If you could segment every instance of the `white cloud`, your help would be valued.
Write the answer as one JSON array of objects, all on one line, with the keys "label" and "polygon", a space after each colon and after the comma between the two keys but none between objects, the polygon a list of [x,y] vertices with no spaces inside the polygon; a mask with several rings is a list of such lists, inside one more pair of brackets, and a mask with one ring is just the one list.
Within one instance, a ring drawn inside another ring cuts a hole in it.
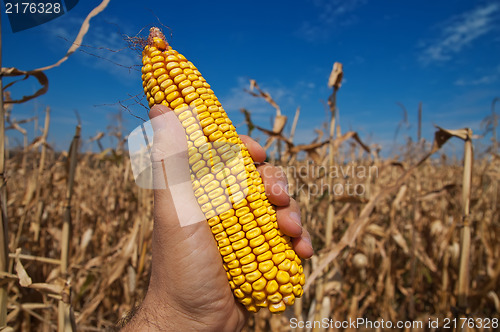
[{"label": "white cloud", "polygon": [[498,80],[498,75],[486,75],[474,80],[468,80],[460,79],[454,82],[455,85],[460,86],[472,86],[486,84],[492,83]]},{"label": "white cloud", "polygon": [[419,59],[423,64],[428,64],[432,62],[446,61],[451,59],[452,55],[459,52],[464,48],[468,46],[475,40],[493,30],[496,26],[495,19],[500,9],[500,5],[496,3],[492,3],[487,5],[483,6],[454,17],[442,24],[441,34],[440,38],[432,42],[426,43]]},{"label": "white cloud", "polygon": [[486,84],[490,84],[496,82],[500,77],[500,66],[497,67],[497,68],[491,71],[491,73],[487,74],[475,79],[467,79],[461,78],[455,81],[454,84],[458,86],[474,86]]},{"label": "white cloud", "polygon": [[296,32],[297,36],[311,42],[325,40],[329,38],[332,31],[338,26],[344,26],[351,25],[357,22],[357,17],[352,14],[357,8],[366,3],[366,0],[314,0],[313,3],[319,13],[318,18],[314,22],[304,21]]},{"label": "white cloud", "polygon": [[322,26],[318,24],[314,24],[310,22],[306,21],[304,22],[303,22],[300,28],[296,32],[299,37],[306,40],[310,42],[312,42],[320,40],[325,40],[330,36],[329,31],[328,31]]}]

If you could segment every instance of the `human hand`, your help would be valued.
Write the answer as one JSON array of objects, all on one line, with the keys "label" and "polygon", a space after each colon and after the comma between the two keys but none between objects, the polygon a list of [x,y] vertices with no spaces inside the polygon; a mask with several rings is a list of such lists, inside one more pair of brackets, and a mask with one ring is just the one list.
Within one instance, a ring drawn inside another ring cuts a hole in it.
[{"label": "human hand", "polygon": [[[217,246],[207,222],[198,222],[185,226],[184,220],[179,220],[179,214],[176,210],[171,190],[167,184],[163,189],[154,189],[154,226],[152,246],[152,270],[148,292],[141,306],[129,323],[125,326],[124,331],[152,331],[157,330],[190,331],[231,331],[240,330],[244,325],[247,313],[246,309],[236,301],[230,288]],[[266,194],[270,202],[276,206],[278,224],[281,231],[293,238],[292,243],[297,254],[303,258],[309,258],[313,253],[309,234],[301,225],[298,205],[286,192],[286,177],[279,168],[264,163],[266,155],[262,147],[248,136],[240,135],[257,165],[266,189]],[[162,154],[169,154],[168,149],[179,151],[179,147],[187,151],[187,146],[184,130],[178,121],[152,121],[154,132],[153,163],[163,161]],[[188,157],[186,152],[166,166],[188,171],[177,176],[185,179],[176,179],[176,183],[183,182],[190,184]],[[195,199],[187,199],[182,215],[186,219],[186,212],[195,218],[199,206]],[[172,112],[164,106],[154,106],[150,112],[150,119]],[[170,177],[164,181],[162,167],[156,167],[153,171],[153,182],[170,181]]]}]

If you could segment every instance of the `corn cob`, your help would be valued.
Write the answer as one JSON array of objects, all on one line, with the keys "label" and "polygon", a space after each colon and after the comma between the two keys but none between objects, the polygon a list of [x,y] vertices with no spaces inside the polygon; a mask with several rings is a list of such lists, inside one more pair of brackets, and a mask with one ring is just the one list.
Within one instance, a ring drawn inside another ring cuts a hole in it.
[{"label": "corn cob", "polygon": [[[273,313],[285,311],[287,305],[292,305],[297,297],[302,296],[305,279],[300,259],[296,254],[292,247],[290,238],[279,231],[276,220],[276,211],[267,199],[260,176],[247,149],[238,136],[234,126],[209,85],[194,65],[183,56],[169,46],[160,30],[152,27],[142,54],[142,82],[150,107],[156,104],[162,104],[172,109],[185,129],[188,144],[189,162],[194,193],[207,220],[216,241],[230,285],[235,297],[251,312],[256,312],[262,307],[266,307]],[[235,178],[246,183],[246,189],[235,184]],[[236,159],[233,152],[239,152],[242,160],[240,165]],[[222,193],[231,194],[229,198]]]}]

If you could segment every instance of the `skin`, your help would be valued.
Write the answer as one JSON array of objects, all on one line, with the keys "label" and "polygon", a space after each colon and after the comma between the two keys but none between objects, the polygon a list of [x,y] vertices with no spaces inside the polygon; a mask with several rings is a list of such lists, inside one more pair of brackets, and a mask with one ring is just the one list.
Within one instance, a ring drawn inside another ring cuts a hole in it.
[{"label": "skin", "polygon": [[[173,204],[171,193],[168,189],[154,189],[154,224],[152,246],[152,267],[150,283],[147,294],[142,304],[122,331],[237,331],[242,329],[249,314],[243,306],[236,301],[229,286],[226,274],[222,265],[222,261],[208,224],[203,222],[181,227]],[[248,136],[240,135],[241,139],[247,147],[263,179],[267,195],[271,203],[277,206],[277,221],[281,231],[292,238],[294,249],[301,258],[308,258],[314,255],[309,234],[301,225],[298,205],[286,192],[286,177],[277,167],[264,163],[266,156],[262,147]],[[149,115],[151,119],[171,110],[162,106],[154,106]],[[177,139],[185,141],[185,135],[179,126],[174,128],[167,128],[170,134],[175,134]],[[186,209],[197,209],[197,206],[186,206]],[[187,167],[187,157],[182,163]],[[169,144],[165,141],[157,144]]]}]

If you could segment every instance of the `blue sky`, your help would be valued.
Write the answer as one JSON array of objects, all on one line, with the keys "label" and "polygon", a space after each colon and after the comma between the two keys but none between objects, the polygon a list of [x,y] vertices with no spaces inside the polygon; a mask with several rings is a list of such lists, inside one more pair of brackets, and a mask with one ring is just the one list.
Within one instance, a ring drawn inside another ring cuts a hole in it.
[{"label": "blue sky", "polygon": [[[239,108],[248,108],[258,124],[268,128],[275,110],[264,102],[245,93],[250,78],[254,79],[279,103],[284,114],[289,117],[288,131],[297,106],[302,107],[296,138],[297,143],[309,143],[316,135],[313,129],[320,129],[329,116],[323,105],[330,93],[327,83],[333,63],[337,61],[344,65],[344,82],[338,94],[338,104],[342,131],[354,130],[369,144],[381,144],[384,153],[390,153],[396,128],[403,118],[402,103],[408,111],[410,127],[401,129],[397,141],[404,145],[408,136],[416,139],[418,102],[423,104],[423,135],[429,142],[433,139],[434,124],[451,129],[471,127],[477,134],[481,133],[481,121],[490,114],[492,100],[500,95],[500,1],[380,1],[368,0],[243,1],[140,1],[112,0],[104,12],[91,20],[90,29],[83,42],[84,46],[59,67],[46,71],[49,81],[49,92],[33,101],[14,106],[13,118],[21,119],[39,115],[41,124],[45,107],[51,106],[51,128],[48,141],[58,149],[67,149],[77,121],[75,111],[79,114],[83,127],[82,138],[86,140],[113,124],[116,114],[122,112],[126,134],[142,122],[118,105],[121,100],[135,116],[146,118],[146,110],[129,98],[136,95],[142,98],[139,66],[140,54],[127,48],[122,35],[146,34],[150,26],[160,23],[169,27],[171,45],[194,63],[209,82],[241,134],[247,132]],[[65,54],[85,17],[100,1],[82,1],[70,12],[46,24],[14,34],[2,9],[2,66],[28,70],[52,64]],[[10,89],[15,98],[38,90],[38,85],[34,78],[19,83]],[[21,141],[20,136],[10,131],[10,142],[13,146]],[[84,150],[96,149],[95,145],[85,143]],[[26,126],[33,133],[33,123]]]}]

